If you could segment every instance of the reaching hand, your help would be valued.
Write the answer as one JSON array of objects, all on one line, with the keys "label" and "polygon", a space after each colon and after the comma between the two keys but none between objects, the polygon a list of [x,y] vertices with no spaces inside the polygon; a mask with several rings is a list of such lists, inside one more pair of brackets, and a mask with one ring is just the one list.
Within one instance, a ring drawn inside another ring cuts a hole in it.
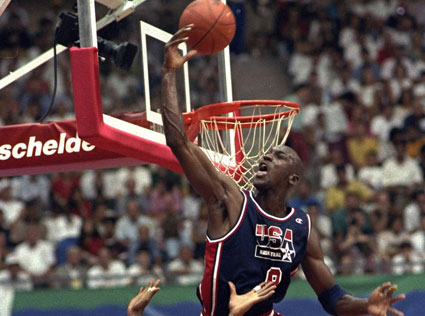
[{"label": "reaching hand", "polygon": [[275,293],[276,285],[270,282],[269,283],[263,282],[255,287],[254,289],[249,292],[242,295],[237,294],[235,286],[232,282],[228,282],[230,289],[229,311],[230,310],[229,316],[243,316],[253,305],[257,303],[265,300],[271,297]]},{"label": "reaching hand", "polygon": [[406,298],[404,293],[393,298],[392,296],[394,292],[397,288],[397,285],[393,285],[389,282],[385,282],[382,286],[377,287],[371,294],[368,300],[368,313],[374,316],[387,316],[387,313],[397,316],[404,316],[404,313],[399,311],[392,307],[393,304]]},{"label": "reaching hand", "polygon": [[188,38],[187,36],[189,31],[193,28],[193,24],[184,27],[177,31],[173,36],[166,44],[164,49],[165,51],[165,55],[163,65],[163,69],[179,69],[183,64],[194,56],[197,52],[196,50],[192,50],[188,52],[185,56],[182,56],[178,50],[178,44],[185,42]]},{"label": "reaching hand", "polygon": [[160,280],[156,280],[155,284],[153,284],[153,280],[151,280],[144,290],[142,286],[139,292],[130,302],[128,306],[127,312],[128,316],[141,316],[145,308],[148,304],[152,298],[160,289],[158,286]]}]

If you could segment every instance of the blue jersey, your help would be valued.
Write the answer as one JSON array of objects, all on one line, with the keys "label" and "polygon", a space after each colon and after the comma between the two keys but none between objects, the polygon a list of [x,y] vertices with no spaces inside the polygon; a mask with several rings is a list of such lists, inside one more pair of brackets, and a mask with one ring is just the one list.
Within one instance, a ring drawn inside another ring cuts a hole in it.
[{"label": "blue jersey", "polygon": [[269,312],[273,309],[273,304],[282,300],[286,293],[292,275],[296,272],[301,261],[305,254],[311,227],[309,216],[304,211],[288,208],[289,214],[283,218],[273,216],[264,211],[255,200],[251,192],[242,192],[244,198],[241,212],[236,224],[224,237],[217,239],[212,239],[207,236],[207,240],[205,256],[205,272],[197,293],[203,307],[202,316],[228,316],[229,312],[228,306],[230,293],[227,281],[231,281],[235,284],[238,295],[249,292],[258,284],[264,281],[273,281],[277,286],[275,294],[267,300],[257,304],[245,315],[252,316],[259,316]]}]

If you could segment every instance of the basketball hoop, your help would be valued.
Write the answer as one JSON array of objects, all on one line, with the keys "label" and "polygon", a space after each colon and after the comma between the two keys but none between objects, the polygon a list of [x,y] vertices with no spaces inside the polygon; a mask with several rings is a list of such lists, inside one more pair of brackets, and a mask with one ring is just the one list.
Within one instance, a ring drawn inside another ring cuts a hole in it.
[{"label": "basketball hoop", "polygon": [[242,189],[252,189],[251,181],[255,174],[254,167],[258,166],[259,161],[272,147],[283,145],[287,139],[294,119],[300,110],[300,105],[294,102],[274,100],[248,100],[214,104],[202,107],[186,116],[185,117],[186,128],[189,139],[195,141],[197,136],[197,141],[217,168],[233,178]]}]

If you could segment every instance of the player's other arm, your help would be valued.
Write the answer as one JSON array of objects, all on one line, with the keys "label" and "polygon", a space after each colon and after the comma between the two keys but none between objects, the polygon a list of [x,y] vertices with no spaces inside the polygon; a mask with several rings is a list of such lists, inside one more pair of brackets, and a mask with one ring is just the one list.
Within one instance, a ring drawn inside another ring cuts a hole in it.
[{"label": "player's other arm", "polygon": [[323,308],[329,313],[333,315],[348,315],[352,316],[359,315],[364,315],[385,316],[389,313],[396,316],[403,316],[404,314],[392,307],[392,304],[405,298],[404,294],[398,296],[393,298],[392,295],[397,287],[388,282],[377,288],[373,291],[368,299],[364,299],[353,297],[338,286],[333,276],[325,264],[323,259],[323,255],[316,233],[312,231],[308,242],[306,255],[302,262],[302,267],[308,281],[318,296]]},{"label": "player's other arm", "polygon": [[[166,140],[168,145],[171,149],[181,165],[189,181],[196,191],[201,195],[208,205],[209,211],[208,233],[214,238],[222,236],[236,223],[242,202],[242,197],[238,187],[233,180],[216,170],[208,158],[198,146],[189,141],[185,131],[184,123],[181,111],[179,107],[176,88],[176,72],[182,65],[196,54],[196,51],[190,51],[186,56],[181,56],[177,48],[179,44],[187,40],[187,34],[190,30],[192,26],[187,26],[178,31],[165,46],[165,54],[162,72],[162,97],[161,110]],[[228,226],[222,224],[228,223]]]}]

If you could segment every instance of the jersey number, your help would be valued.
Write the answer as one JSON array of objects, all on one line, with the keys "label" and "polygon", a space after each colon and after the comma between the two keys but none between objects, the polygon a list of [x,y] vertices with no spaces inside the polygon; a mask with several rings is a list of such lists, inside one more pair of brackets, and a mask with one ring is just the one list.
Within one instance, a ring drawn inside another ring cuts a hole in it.
[{"label": "jersey number", "polygon": [[281,281],[282,275],[281,269],[280,268],[272,267],[267,271],[266,278],[266,282],[273,282],[277,287]]}]

